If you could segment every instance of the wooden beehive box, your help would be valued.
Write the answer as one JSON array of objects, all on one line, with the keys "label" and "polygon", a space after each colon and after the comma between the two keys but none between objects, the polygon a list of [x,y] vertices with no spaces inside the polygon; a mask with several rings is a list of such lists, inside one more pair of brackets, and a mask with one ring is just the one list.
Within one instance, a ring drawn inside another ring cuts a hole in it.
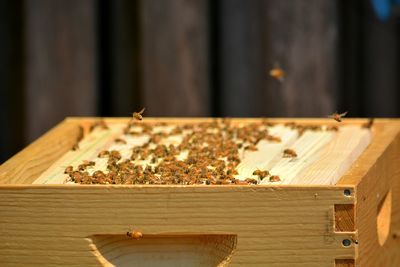
[{"label": "wooden beehive box", "polygon": [[[234,266],[288,266],[293,267],[308,266],[400,266],[400,120],[376,119],[371,129],[371,140],[361,155],[353,155],[352,164],[342,171],[341,153],[333,143],[328,149],[330,157],[320,159],[318,168],[314,163],[312,170],[315,177],[328,175],[323,166],[338,166],[333,173],[341,177],[333,184],[320,185],[313,182],[308,183],[244,185],[96,185],[50,184],[44,182],[49,175],[49,168],[68,153],[78,140],[87,135],[90,124],[97,118],[68,118],[25,149],[0,166],[0,266]],[[329,119],[270,119],[275,123],[295,122],[304,124],[339,125]],[[211,119],[146,119],[143,123],[161,120],[172,124],[206,121]],[[143,233],[143,237],[138,240],[127,237],[126,232],[131,225]],[[366,123],[367,119],[346,119],[341,125],[360,125]],[[122,119],[105,119],[108,125],[128,121]],[[259,121],[256,119],[237,119],[238,122]]]}]

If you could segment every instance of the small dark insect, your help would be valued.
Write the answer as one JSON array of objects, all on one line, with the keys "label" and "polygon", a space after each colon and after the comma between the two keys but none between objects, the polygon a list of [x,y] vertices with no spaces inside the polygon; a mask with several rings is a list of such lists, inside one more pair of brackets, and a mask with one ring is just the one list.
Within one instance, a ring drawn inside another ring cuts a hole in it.
[{"label": "small dark insect", "polygon": [[327,126],[326,129],[328,131],[338,131],[339,130],[338,126],[334,125],[329,125],[331,126]]},{"label": "small dark insect", "polygon": [[283,157],[286,158],[292,158],[297,157],[297,153],[294,150],[290,149],[285,149],[283,152]]},{"label": "small dark insect", "polygon": [[74,145],[72,148],[73,151],[75,151],[79,149],[79,144],[77,143],[75,144]]},{"label": "small dark insect", "polygon": [[268,141],[277,142],[277,143],[281,142],[281,138],[276,136],[268,135],[266,136],[268,137],[266,137]]},{"label": "small dark insect", "polygon": [[244,150],[254,151],[257,151],[258,149],[255,145],[251,144],[246,146],[245,145]]},{"label": "small dark insect", "polygon": [[95,164],[95,162],[93,161],[84,160],[83,163],[84,165],[89,166],[94,166]]},{"label": "small dark insect", "polygon": [[91,125],[89,130],[90,132],[94,130],[95,128],[100,127],[101,129],[105,129],[103,130],[109,129],[109,128],[105,122],[104,120],[99,120],[95,122]]},{"label": "small dark insect", "polygon": [[69,174],[72,173],[73,169],[73,167],[71,166],[67,166],[64,172],[65,174]]},{"label": "small dark insect", "polygon": [[249,184],[257,184],[258,183],[256,179],[252,178],[246,178],[245,181],[246,182]]},{"label": "small dark insect", "polygon": [[281,181],[280,177],[278,175],[274,175],[270,177],[269,180],[271,182],[277,182]]},{"label": "small dark insect", "polygon": [[106,150],[102,151],[98,154],[99,159],[100,158],[104,158],[109,156],[110,154],[110,152]]},{"label": "small dark insect", "polygon": [[367,123],[363,124],[362,127],[363,128],[370,129],[372,126],[374,122],[374,119],[372,118],[370,118]]},{"label": "small dark insect", "polygon": [[132,231],[128,231],[126,234],[127,236],[137,240],[141,239],[143,236],[144,235],[140,232],[135,230],[130,230]]},{"label": "small dark insect", "polygon": [[132,119],[141,120],[139,121],[143,120],[143,118],[142,114],[144,113],[145,109],[144,107],[143,109],[138,112],[133,112],[132,117],[134,118]]},{"label": "small dark insect", "polygon": [[335,121],[340,122],[342,121],[342,117],[346,116],[348,114],[347,110],[346,112],[339,114],[336,112],[335,112],[331,115],[329,117],[334,119]]},{"label": "small dark insect", "polygon": [[127,144],[127,143],[124,139],[120,138],[116,138],[114,141],[117,143],[122,144]]},{"label": "small dark insect", "polygon": [[255,170],[253,173],[253,175],[257,175],[261,180],[269,175],[269,171],[265,170],[266,171],[259,170]]}]

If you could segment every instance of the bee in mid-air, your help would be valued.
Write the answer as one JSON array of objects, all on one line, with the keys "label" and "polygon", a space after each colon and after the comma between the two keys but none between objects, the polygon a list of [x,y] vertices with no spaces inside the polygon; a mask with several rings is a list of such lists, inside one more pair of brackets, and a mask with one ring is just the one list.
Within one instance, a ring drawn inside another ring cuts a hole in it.
[{"label": "bee in mid-air", "polygon": [[274,68],[269,71],[269,75],[274,78],[280,81],[281,82],[283,82],[286,75],[285,71],[277,64],[275,64]]},{"label": "bee in mid-air", "polygon": [[348,112],[347,111],[345,112],[340,114],[336,112],[335,112],[331,115],[329,117],[334,119],[335,121],[340,122],[342,121],[342,117],[346,116]]},{"label": "bee in mid-air", "polygon": [[144,107],[143,109],[138,112],[133,112],[132,116],[134,120],[135,119],[140,121],[144,119],[143,118],[142,114],[144,113],[145,109]]}]

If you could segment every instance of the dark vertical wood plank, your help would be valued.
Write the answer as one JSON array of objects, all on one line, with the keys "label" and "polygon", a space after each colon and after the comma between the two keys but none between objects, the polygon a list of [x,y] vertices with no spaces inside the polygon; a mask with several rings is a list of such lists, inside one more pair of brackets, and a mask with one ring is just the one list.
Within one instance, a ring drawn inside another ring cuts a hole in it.
[{"label": "dark vertical wood plank", "polygon": [[287,73],[285,81],[280,84],[271,79],[267,80],[266,88],[270,94],[276,95],[275,91],[280,90],[283,104],[281,108],[282,112],[273,115],[302,116],[325,116],[336,110],[336,93],[338,86],[337,82],[338,30],[337,22],[338,18],[336,1],[303,0],[294,2],[288,1],[271,0],[265,2],[265,33],[267,41],[267,53],[266,58],[270,67],[275,61],[280,63]]},{"label": "dark vertical wood plank", "polygon": [[142,105],[140,95],[138,76],[139,61],[138,48],[139,43],[138,39],[139,35],[138,29],[139,25],[138,1],[126,0],[110,1],[111,9],[111,21],[110,44],[111,54],[110,64],[111,82],[110,87],[111,93],[111,105],[112,111],[111,115],[116,116],[128,116],[134,111]]},{"label": "dark vertical wood plank", "polygon": [[208,0],[174,0],[170,1],[160,0],[140,0],[141,10],[141,67],[141,83],[143,91],[143,100],[146,107],[146,115],[157,116],[206,116],[210,114],[208,59]]},{"label": "dark vertical wood plank", "polygon": [[19,150],[24,144],[23,133],[24,127],[24,107],[23,103],[24,99],[23,90],[24,83],[23,70],[23,35],[22,28],[23,24],[22,15],[22,1],[12,1],[0,0],[0,92],[0,125],[2,125],[0,133],[0,164],[6,160]]},{"label": "dark vertical wood plank", "polygon": [[[337,17],[335,1],[301,0],[293,2],[273,0],[269,1],[257,0],[248,1],[224,0],[221,5],[222,43],[220,47],[222,64],[221,89],[223,93],[221,103],[226,111],[223,115],[234,116],[325,116],[336,109],[337,71]],[[268,72],[277,62],[287,73],[285,80],[281,83],[269,77]]]},{"label": "dark vertical wood plank", "polygon": [[338,23],[339,27],[339,68],[338,73],[339,77],[338,104],[338,109],[342,111],[346,110],[349,112],[349,116],[360,117],[365,116],[364,113],[363,100],[365,92],[363,84],[364,84],[364,51],[363,47],[364,43],[364,36],[366,33],[363,29],[363,21],[364,15],[363,2],[356,0],[342,0],[338,2],[339,6],[338,11],[340,15]]},{"label": "dark vertical wood plank", "polygon": [[270,105],[266,97],[265,84],[267,78],[264,60],[265,46],[263,42],[263,18],[262,1],[258,0],[243,1],[241,0],[222,0],[220,6],[220,43],[219,52],[220,68],[219,72],[220,76],[220,86],[221,94],[220,101],[222,116],[254,116],[267,115],[265,106]]},{"label": "dark vertical wood plank", "polygon": [[364,2],[365,16],[363,23],[365,34],[364,43],[365,47],[363,55],[365,59],[364,69],[365,73],[364,89],[365,95],[363,101],[365,109],[365,116],[392,117],[400,116],[399,65],[399,55],[398,18],[392,16],[388,21],[379,21],[372,9],[370,2]]},{"label": "dark vertical wood plank", "polygon": [[27,128],[29,140],[36,138],[66,116],[91,115],[96,114],[96,46],[95,39],[96,5],[94,0],[81,1],[77,0],[66,1],[58,0],[27,0],[25,10],[26,14],[26,46],[27,104],[27,117],[28,123]]}]

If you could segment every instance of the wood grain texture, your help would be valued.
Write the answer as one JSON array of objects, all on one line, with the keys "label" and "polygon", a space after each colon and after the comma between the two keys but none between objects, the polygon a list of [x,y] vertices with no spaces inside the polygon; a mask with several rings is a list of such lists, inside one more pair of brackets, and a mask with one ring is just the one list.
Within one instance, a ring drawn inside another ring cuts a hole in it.
[{"label": "wood grain texture", "polygon": [[36,180],[47,168],[65,153],[72,148],[75,143],[82,137],[82,130],[76,123],[62,122],[53,129],[0,166],[0,184],[29,184]]},{"label": "wood grain texture", "polygon": [[[397,121],[389,125],[379,124],[375,126],[383,131],[379,134],[380,142],[373,143],[357,161],[354,168],[343,178],[342,183],[358,181],[356,192],[358,201],[356,207],[356,227],[358,230],[358,257],[357,266],[383,266],[394,267],[400,265],[400,239],[398,238],[400,231],[400,170],[398,167],[398,161],[400,157],[400,123]],[[379,241],[378,233],[379,233],[378,227],[385,227],[377,222],[378,213],[380,204],[387,194],[391,194],[391,212],[387,214],[384,224],[389,224],[389,234],[382,246]],[[362,178],[357,175],[363,174]]]},{"label": "wood grain texture", "polygon": [[[219,18],[219,25],[221,33],[220,48],[220,66],[221,108],[223,116],[324,116],[334,111],[336,104],[337,76],[336,69],[337,23],[338,17],[335,11],[338,3],[334,1],[297,1],[293,3],[289,1],[269,1],[255,0],[251,1],[229,0],[223,0],[220,5],[221,14]],[[269,70],[273,68],[276,63],[287,73],[283,82],[278,81],[269,76]]]},{"label": "wood grain texture", "polygon": [[[331,267],[335,258],[354,258],[355,246],[342,247],[342,239],[351,237],[346,233],[334,233],[333,210],[334,204],[354,204],[354,197],[345,197],[342,193],[345,187],[245,187],[229,186],[225,187],[211,186],[186,187],[178,186],[165,187],[149,186],[11,186],[2,185],[0,189],[0,262],[2,266],[39,266],[44,264],[62,266],[100,266],[99,261],[92,253],[91,241],[86,238],[95,235],[124,235],[131,225],[143,233],[143,240],[149,235],[233,234],[237,235],[237,248],[232,257],[230,266],[327,266]],[[317,193],[319,198],[313,197]]]},{"label": "wood grain texture", "polygon": [[85,1],[74,0],[70,1],[34,0],[29,0],[25,2],[26,17],[25,21],[26,25],[25,34],[26,44],[26,99],[27,137],[30,142],[38,137],[46,131],[53,125],[68,116],[87,116],[94,115],[96,111],[96,81],[95,8],[95,1],[91,0]]},{"label": "wood grain texture", "polygon": [[141,50],[142,74],[141,84],[143,89],[143,97],[144,105],[147,109],[144,115],[157,116],[205,116],[210,115],[208,60],[208,41],[207,37],[208,29],[207,17],[208,11],[208,2],[204,0],[176,0],[172,1],[156,0],[142,0],[140,4],[142,17],[140,30],[142,34]]}]

